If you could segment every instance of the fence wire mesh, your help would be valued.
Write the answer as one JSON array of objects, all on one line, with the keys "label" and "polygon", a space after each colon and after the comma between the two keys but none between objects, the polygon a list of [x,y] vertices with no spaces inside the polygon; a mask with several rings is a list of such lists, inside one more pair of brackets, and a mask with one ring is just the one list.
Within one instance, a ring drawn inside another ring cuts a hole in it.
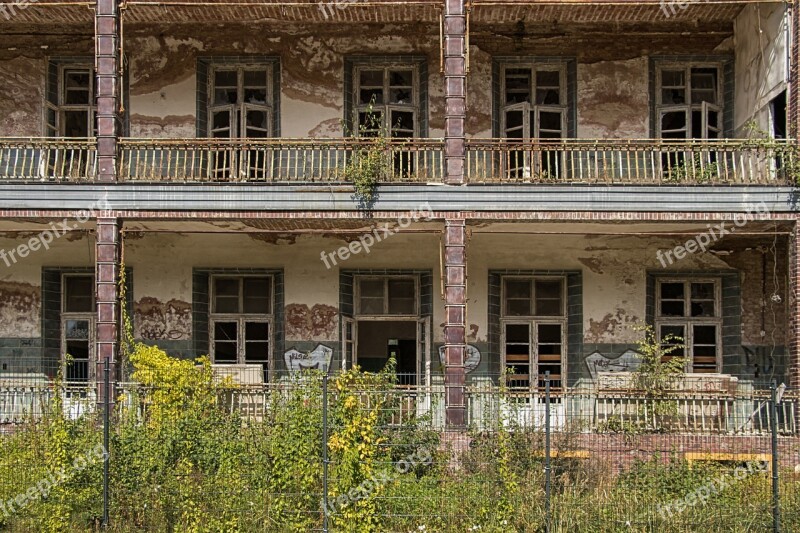
[{"label": "fence wire mesh", "polygon": [[676,390],[654,399],[645,392],[568,389],[517,391],[496,386],[467,387],[467,427],[446,428],[445,394],[440,386],[401,386],[393,374],[351,371],[329,376],[317,373],[281,377],[268,385],[241,385],[215,375],[208,369],[188,366],[136,382],[112,382],[106,396],[101,384],[81,387],[35,383],[1,391],[0,482],[0,523],[6,531],[195,531],[341,531],[345,532],[578,531],[800,531],[800,439],[795,421],[800,404],[796,391],[758,391],[718,394]]}]

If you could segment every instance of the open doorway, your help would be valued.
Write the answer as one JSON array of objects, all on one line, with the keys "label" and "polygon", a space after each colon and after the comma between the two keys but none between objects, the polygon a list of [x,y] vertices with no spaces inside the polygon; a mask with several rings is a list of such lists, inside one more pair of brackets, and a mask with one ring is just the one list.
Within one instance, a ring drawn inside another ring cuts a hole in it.
[{"label": "open doorway", "polygon": [[357,323],[357,361],[363,370],[371,372],[377,372],[383,369],[391,357],[395,358],[397,364],[396,371],[399,385],[417,386],[418,361],[417,344],[417,321],[382,321],[360,320]]}]

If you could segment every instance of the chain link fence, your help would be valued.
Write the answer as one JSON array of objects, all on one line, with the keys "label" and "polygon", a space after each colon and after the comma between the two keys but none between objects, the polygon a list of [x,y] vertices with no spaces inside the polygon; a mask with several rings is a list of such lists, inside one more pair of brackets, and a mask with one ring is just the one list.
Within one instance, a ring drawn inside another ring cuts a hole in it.
[{"label": "chain link fence", "polygon": [[655,397],[644,390],[550,389],[550,379],[541,375],[536,391],[509,390],[499,383],[467,387],[467,428],[445,428],[443,388],[401,385],[393,374],[350,371],[330,376],[317,372],[281,377],[268,385],[243,385],[215,374],[209,366],[186,365],[154,366],[134,383],[110,381],[98,386],[23,384],[0,391],[0,525],[6,531],[293,531],[369,532],[496,531],[604,532],[609,531],[800,531],[800,439],[797,426],[798,394],[780,387],[769,391],[732,392],[670,391]]}]

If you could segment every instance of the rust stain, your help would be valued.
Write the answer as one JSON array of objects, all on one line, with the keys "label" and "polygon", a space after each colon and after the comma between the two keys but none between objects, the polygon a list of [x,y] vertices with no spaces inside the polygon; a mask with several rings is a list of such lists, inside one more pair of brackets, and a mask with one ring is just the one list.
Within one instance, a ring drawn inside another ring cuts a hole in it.
[{"label": "rust stain", "polygon": [[41,293],[40,288],[27,283],[11,282],[0,282],[0,337],[32,338],[40,336],[39,325],[39,319],[41,312]]},{"label": "rust stain", "polygon": [[334,307],[322,304],[316,304],[310,308],[305,304],[298,304],[294,303],[286,305],[285,312],[285,324],[287,340],[337,340],[338,310]]},{"label": "rust stain", "polygon": [[134,333],[137,338],[151,340],[191,340],[191,325],[192,315],[191,304],[186,302],[174,299],[165,302],[153,297],[144,297],[134,304],[134,319],[135,329]]}]

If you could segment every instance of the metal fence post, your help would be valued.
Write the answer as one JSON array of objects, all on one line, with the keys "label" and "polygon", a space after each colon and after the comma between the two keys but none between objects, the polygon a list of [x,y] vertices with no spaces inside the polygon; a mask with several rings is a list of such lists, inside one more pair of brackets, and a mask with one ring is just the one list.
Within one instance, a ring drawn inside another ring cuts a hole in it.
[{"label": "metal fence post", "polygon": [[323,463],[323,532],[327,533],[329,531],[328,516],[328,467],[329,463],[327,443],[328,439],[328,374],[326,369],[323,379],[322,396],[322,441]]},{"label": "metal fence post", "polygon": [[105,358],[103,363],[104,375],[104,391],[103,450],[103,505],[102,528],[107,529],[109,525],[109,483],[110,429],[110,413],[111,403],[110,398],[111,394],[110,389],[110,370],[109,359]]},{"label": "metal fence post", "polygon": [[550,506],[551,492],[551,463],[550,420],[550,372],[546,370],[545,375],[545,532],[549,533],[551,526]]},{"label": "metal fence post", "polygon": [[775,379],[770,384],[771,395],[770,408],[771,451],[772,469],[772,488],[773,532],[779,533],[781,529],[780,522],[779,472],[779,456],[777,426],[777,405],[778,399]]}]

